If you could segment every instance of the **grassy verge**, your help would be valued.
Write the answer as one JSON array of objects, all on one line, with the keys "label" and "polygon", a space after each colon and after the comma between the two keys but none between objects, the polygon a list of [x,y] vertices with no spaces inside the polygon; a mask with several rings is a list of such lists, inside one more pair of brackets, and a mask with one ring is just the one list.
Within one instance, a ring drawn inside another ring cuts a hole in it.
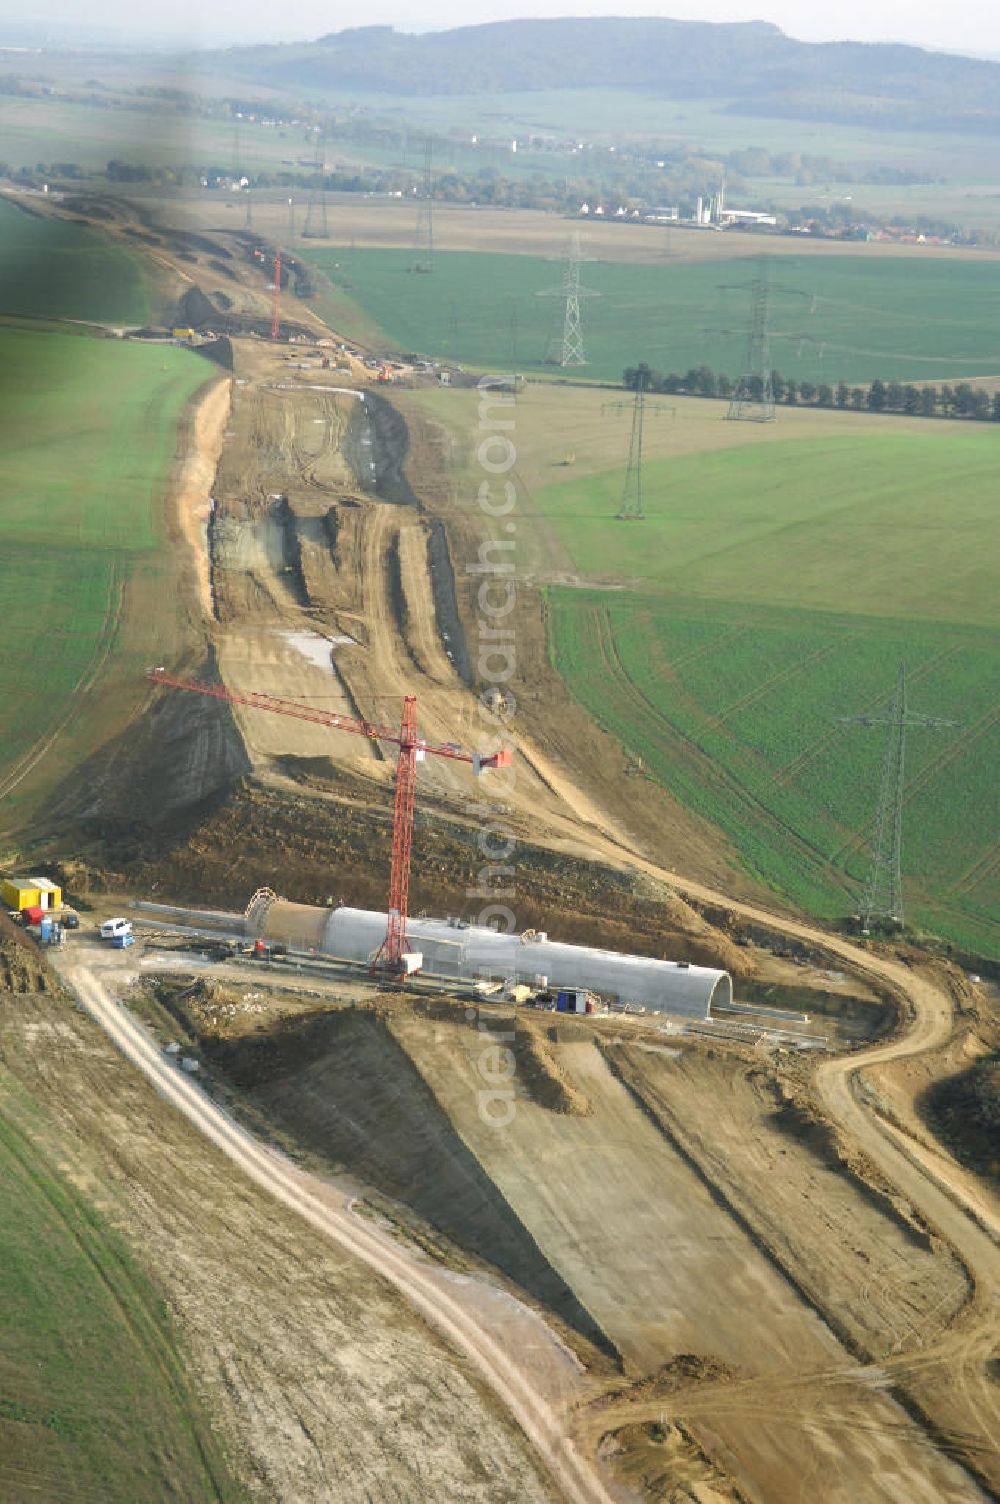
[{"label": "grassy verge", "polygon": [[47,780],[95,746],[117,716],[113,700],[97,704],[95,687],[132,684],[163,643],[177,640],[176,611],[163,608],[175,570],[160,548],[165,532],[162,504],[166,479],[176,453],[178,424],[183,408],[211,371],[191,352],[63,335],[38,334],[0,327],[0,398],[4,423],[5,472],[0,504],[0,594],[4,607],[4,638],[0,654],[0,698],[8,708],[0,767],[6,829],[26,815],[39,786],[27,766],[71,718],[58,744],[45,754]]},{"label": "grassy verge", "polygon": [[912,706],[963,721],[961,729],[913,732],[908,741],[904,825],[904,879],[910,920],[977,953],[1000,955],[996,853],[987,819],[996,724],[995,643],[964,627],[683,599],[662,602],[620,594],[554,589],[548,592],[553,659],[575,697],[680,801],[724,830],[749,871],[796,904],[831,920],[853,911],[868,862],[885,731],[837,725],[837,716],[883,710],[892,690],[893,662],[906,656]]},{"label": "grassy verge", "polygon": [[[42,1146],[53,1124],[8,1073],[0,1069],[0,1194],[5,1213],[0,1221],[0,1284],[4,1337],[0,1352],[0,1495],[6,1500],[56,1504],[75,1499],[107,1504],[197,1504],[243,1497],[229,1477],[217,1444],[186,1379],[171,1320],[159,1294],[121,1240]],[[31,1006],[29,1001],[0,997],[0,1007]]]},{"label": "grassy verge", "polygon": [[133,324],[144,324],[150,317],[149,282],[139,257],[73,222],[29,213],[11,202],[0,197],[0,314],[15,316],[54,317]]}]

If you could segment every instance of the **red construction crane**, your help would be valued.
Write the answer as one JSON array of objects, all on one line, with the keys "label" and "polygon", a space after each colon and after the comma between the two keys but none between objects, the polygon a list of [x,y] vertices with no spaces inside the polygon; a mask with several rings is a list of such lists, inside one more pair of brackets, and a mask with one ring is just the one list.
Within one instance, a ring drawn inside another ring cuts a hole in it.
[{"label": "red construction crane", "polygon": [[389,728],[256,692],[238,693],[224,687],[175,677],[162,668],[149,669],[147,677],[156,683],[302,720],[361,736],[373,742],[388,742],[400,747],[396,770],[392,854],[390,875],[387,934],[372,964],[372,969],[397,973],[406,971],[404,956],[409,948],[406,933],[417,761],[430,754],[470,764],[477,775],[484,769],[511,766],[512,752],[504,748],[486,756],[468,753],[451,744],[433,745],[416,735],[416,696],[405,696],[399,733]]},{"label": "red construction crane", "polygon": [[281,285],[281,248],[278,244],[275,251],[272,311],[271,337],[274,342],[280,338],[280,307]]}]

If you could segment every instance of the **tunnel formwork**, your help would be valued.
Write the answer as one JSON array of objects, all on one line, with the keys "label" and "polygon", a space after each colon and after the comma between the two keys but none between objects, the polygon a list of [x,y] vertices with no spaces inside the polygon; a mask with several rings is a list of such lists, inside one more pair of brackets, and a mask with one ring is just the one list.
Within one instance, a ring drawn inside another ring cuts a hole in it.
[{"label": "tunnel formwork", "polygon": [[[543,932],[505,933],[458,919],[408,919],[407,932],[410,950],[422,953],[422,971],[452,981],[489,980],[548,987],[586,989],[606,999],[660,1013],[703,1019],[710,1017],[713,1005],[726,1008],[734,1000],[730,973],[681,961],[664,960],[551,940]],[[256,895],[246,913],[249,936],[360,965],[371,965],[386,934],[387,914],[343,906],[327,909],[291,903],[272,895]]]}]

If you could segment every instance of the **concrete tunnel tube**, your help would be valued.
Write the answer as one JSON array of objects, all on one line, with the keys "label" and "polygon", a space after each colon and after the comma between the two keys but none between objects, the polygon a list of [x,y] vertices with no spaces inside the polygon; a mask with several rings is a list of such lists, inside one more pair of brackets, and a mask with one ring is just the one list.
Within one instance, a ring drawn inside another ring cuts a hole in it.
[{"label": "concrete tunnel tube", "polygon": [[[407,929],[411,949],[422,952],[424,972],[450,980],[473,981],[484,978],[534,984],[544,976],[549,987],[582,988],[655,1012],[705,1020],[711,1016],[713,1005],[724,1009],[733,1002],[732,976],[724,970],[553,941],[540,932],[504,934],[460,919],[409,919]],[[367,966],[385,938],[387,914],[341,906],[331,909],[291,903],[264,889],[252,899],[245,916],[248,937]]]}]

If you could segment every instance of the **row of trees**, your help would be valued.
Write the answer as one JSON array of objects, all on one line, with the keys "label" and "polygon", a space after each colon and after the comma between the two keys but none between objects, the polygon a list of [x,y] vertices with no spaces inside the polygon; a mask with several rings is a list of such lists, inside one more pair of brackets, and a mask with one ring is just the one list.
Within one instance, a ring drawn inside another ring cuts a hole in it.
[{"label": "row of trees", "polygon": [[[1000,422],[1000,392],[991,394],[968,383],[920,386],[875,380],[868,386],[850,386],[842,382],[835,385],[788,379],[775,370],[772,374],[772,390],[775,403],[792,406],[799,405],[876,412],[893,412],[913,416],[943,417]],[[735,391],[736,381],[724,373],[717,373],[703,365],[683,373],[663,373],[645,363],[623,370],[623,384],[633,391],[640,381],[647,392],[728,399]],[[753,377],[750,383],[750,395],[758,401],[764,392],[760,377]]]}]

